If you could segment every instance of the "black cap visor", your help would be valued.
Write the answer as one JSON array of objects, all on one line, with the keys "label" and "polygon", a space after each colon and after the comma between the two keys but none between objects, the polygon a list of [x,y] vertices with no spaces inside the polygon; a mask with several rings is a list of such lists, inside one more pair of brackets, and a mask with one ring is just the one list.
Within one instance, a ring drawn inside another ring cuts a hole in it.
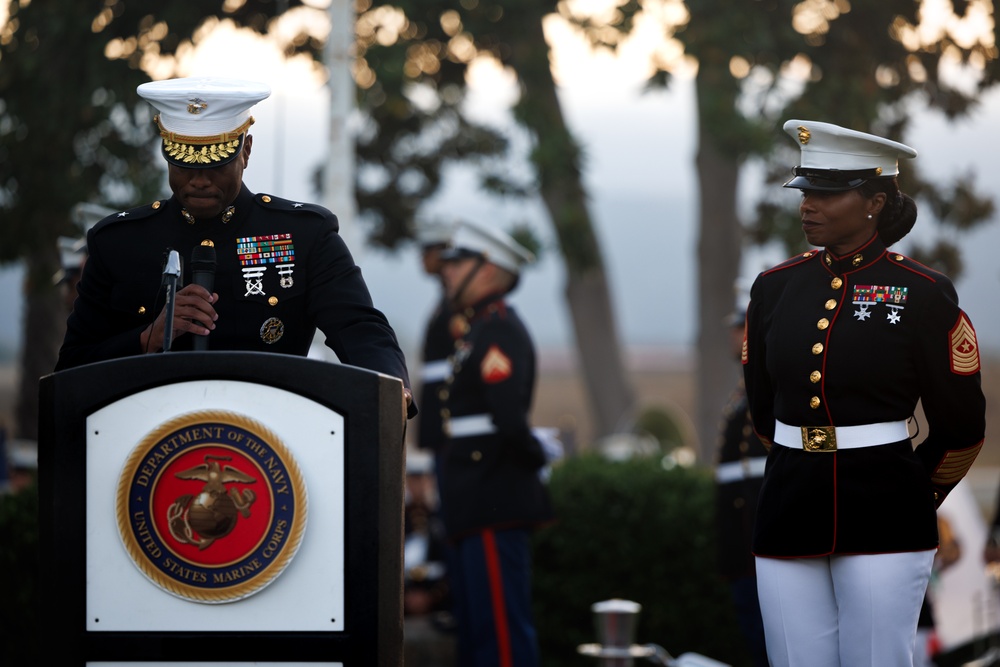
[{"label": "black cap visor", "polygon": [[439,256],[439,260],[447,262],[452,261],[457,261],[469,258],[478,258],[483,257],[483,253],[465,248],[461,248],[449,247],[442,252]]},{"label": "black cap visor", "polygon": [[852,190],[860,186],[867,181],[880,176],[881,169],[852,170],[848,171],[796,167],[792,170],[794,175],[790,180],[783,184],[783,187],[805,190],[831,191],[831,192]]}]

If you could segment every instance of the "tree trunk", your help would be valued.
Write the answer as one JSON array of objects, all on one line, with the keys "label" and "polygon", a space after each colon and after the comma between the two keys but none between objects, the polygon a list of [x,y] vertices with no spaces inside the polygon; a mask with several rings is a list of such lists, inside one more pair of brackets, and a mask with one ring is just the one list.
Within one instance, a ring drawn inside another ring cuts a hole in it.
[{"label": "tree trunk", "polygon": [[698,317],[696,391],[696,424],[699,441],[699,458],[704,464],[714,460],[718,436],[718,427],[721,411],[739,376],[740,369],[731,352],[729,325],[724,322],[736,305],[736,281],[739,275],[741,255],[741,228],[736,211],[740,158],[720,148],[714,134],[721,106],[731,103],[727,95],[718,93],[732,85],[722,86],[720,79],[731,80],[726,63],[717,65],[702,59],[696,81],[699,123],[699,144],[696,162],[699,186],[700,220],[697,255],[698,263]]},{"label": "tree trunk", "polygon": [[24,334],[19,365],[20,375],[15,415],[16,423],[15,437],[29,439],[38,439],[39,404],[38,387],[39,378],[53,371],[65,330],[66,312],[61,298],[51,282],[52,276],[58,268],[56,247],[54,241],[51,248],[39,248],[25,259],[25,311]]},{"label": "tree trunk", "polygon": [[354,138],[350,131],[350,116],[355,109],[356,87],[352,74],[356,16],[354,0],[332,0],[328,12],[332,29],[325,45],[324,60],[330,76],[327,83],[330,105],[327,119],[328,141],[328,151],[322,177],[322,204],[337,214],[340,225],[340,233],[358,262],[364,251],[364,240],[358,226],[356,201],[354,189],[355,177],[355,153]]},{"label": "tree trunk", "polygon": [[556,232],[567,271],[566,297],[574,328],[580,370],[584,378],[597,438],[631,428],[636,407],[635,393],[625,367],[613,306],[600,248],[594,230],[581,175],[580,151],[565,122],[549,64],[549,51],[542,27],[543,7],[529,2],[511,34],[506,35],[506,43],[511,46],[509,64],[516,70],[521,86],[521,97],[514,110],[518,121],[533,133],[536,144],[531,158],[537,173],[540,193]]}]

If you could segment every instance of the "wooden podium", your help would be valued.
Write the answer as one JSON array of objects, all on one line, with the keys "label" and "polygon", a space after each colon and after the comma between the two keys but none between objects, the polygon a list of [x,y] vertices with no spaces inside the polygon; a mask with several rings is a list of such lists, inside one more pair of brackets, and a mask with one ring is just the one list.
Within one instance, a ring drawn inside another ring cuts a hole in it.
[{"label": "wooden podium", "polygon": [[186,352],[142,356],[93,364],[42,377],[39,452],[40,534],[44,656],[64,665],[263,665],[397,666],[402,664],[402,573],[403,452],[402,381],[354,367],[277,354],[234,352]]}]

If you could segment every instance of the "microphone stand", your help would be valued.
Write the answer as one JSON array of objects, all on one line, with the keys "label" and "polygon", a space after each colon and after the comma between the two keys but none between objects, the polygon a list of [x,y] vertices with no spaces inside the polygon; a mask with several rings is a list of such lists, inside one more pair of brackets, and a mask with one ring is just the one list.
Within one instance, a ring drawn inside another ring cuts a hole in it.
[{"label": "microphone stand", "polygon": [[179,253],[175,250],[170,250],[163,274],[163,282],[166,286],[165,307],[165,323],[163,339],[163,352],[170,351],[173,335],[173,322],[175,310],[175,297],[181,272],[180,259]]}]

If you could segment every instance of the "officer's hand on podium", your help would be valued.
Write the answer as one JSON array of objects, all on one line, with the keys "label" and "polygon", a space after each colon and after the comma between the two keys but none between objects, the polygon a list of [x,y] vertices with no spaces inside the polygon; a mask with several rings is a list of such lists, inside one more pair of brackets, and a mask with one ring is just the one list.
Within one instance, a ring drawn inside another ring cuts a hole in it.
[{"label": "officer's hand on podium", "polygon": [[1000,527],[993,526],[985,544],[983,557],[985,562],[991,570],[991,574],[1000,582]]},{"label": "officer's hand on podium", "polygon": [[[218,316],[213,304],[217,302],[219,297],[217,293],[210,294],[205,288],[198,285],[191,284],[184,287],[176,293],[174,304],[173,339],[185,333],[192,333],[196,335],[207,335],[216,328],[214,323]],[[142,332],[140,342],[145,353],[154,353],[162,350],[165,330],[166,308],[163,308],[153,323]]]},{"label": "officer's hand on podium", "polygon": [[410,407],[413,402],[412,391],[408,388],[404,387],[403,391],[402,410],[402,420],[405,433],[406,420],[408,419]]}]

